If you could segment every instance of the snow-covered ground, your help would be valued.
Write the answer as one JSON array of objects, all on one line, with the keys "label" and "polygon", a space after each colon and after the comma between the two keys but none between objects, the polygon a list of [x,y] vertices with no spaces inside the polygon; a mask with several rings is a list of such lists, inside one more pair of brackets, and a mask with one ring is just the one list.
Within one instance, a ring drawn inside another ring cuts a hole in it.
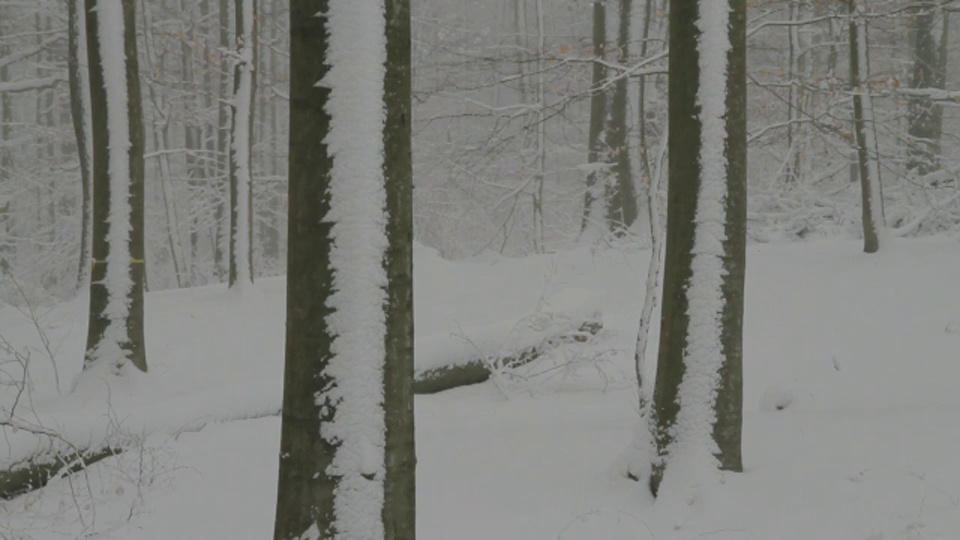
[{"label": "snow-covered ground", "polygon": [[[863,255],[858,241],[754,245],[749,249],[746,303],[744,473],[725,475],[726,482],[683,513],[681,522],[668,521],[645,487],[617,476],[615,464],[630,440],[636,416],[631,360],[648,254],[589,249],[517,260],[484,257],[462,263],[446,263],[425,247],[416,249],[418,346],[435,361],[447,350],[463,350],[463,344],[496,350],[495,335],[507,342],[542,314],[562,312],[585,296],[602,309],[605,328],[593,343],[568,345],[519,373],[504,373],[498,382],[417,398],[419,539],[426,540],[663,540],[680,539],[825,540],[960,539],[960,244],[953,240],[900,241],[876,256]],[[13,307],[0,310],[0,333],[15,346],[29,348],[33,399],[19,404],[20,416],[59,429],[77,444],[94,437],[124,437],[134,449],[41,490],[0,505],[0,538],[249,539],[271,538],[275,495],[283,350],[283,280],[263,280],[240,296],[218,287],[151,294],[147,298],[148,374],[109,388],[88,379],[71,395],[70,387],[82,363],[86,298],[39,312],[58,366],[62,396],[57,395],[52,368],[31,321]],[[27,434],[7,432],[0,444],[1,463],[8,463],[37,445]],[[13,395],[2,389],[2,406],[9,406]]]}]

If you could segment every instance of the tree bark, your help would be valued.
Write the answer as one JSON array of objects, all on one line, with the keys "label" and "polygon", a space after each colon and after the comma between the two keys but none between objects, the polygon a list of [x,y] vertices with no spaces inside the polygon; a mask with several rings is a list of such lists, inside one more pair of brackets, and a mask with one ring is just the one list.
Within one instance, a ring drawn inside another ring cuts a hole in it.
[{"label": "tree bark", "polygon": [[[655,384],[653,406],[656,445],[660,458],[652,466],[651,489],[656,494],[665,471],[669,471],[672,446],[675,442],[702,452],[715,443],[717,465],[724,470],[742,471],[741,447],[742,405],[742,328],[746,233],[746,135],[745,0],[728,0],[729,18],[727,33],[731,47],[726,56],[726,101],[721,110],[702,110],[698,98],[713,90],[701,88],[700,56],[711,51],[698,49],[700,11],[716,0],[672,0],[670,7],[669,110],[669,187],[663,297],[658,368]],[[711,408],[715,416],[709,442],[688,434],[680,438],[673,431],[683,408],[695,404],[678,400],[685,377],[700,375],[703,365],[688,373],[689,364],[706,349],[709,358],[697,357],[698,363],[709,362],[712,389],[688,397]],[[716,252],[704,251],[702,244],[708,218],[711,228],[722,227]],[[722,155],[704,159],[704,144],[721,145]],[[722,213],[714,217],[709,193],[725,193],[719,202]],[[726,141],[702,138],[718,128],[722,129]],[[713,333],[704,339],[702,326],[710,326]],[[719,159],[726,165],[723,171],[714,170]],[[690,324],[693,314],[698,315],[697,325]],[[702,313],[709,313],[710,321],[702,321]]]},{"label": "tree bark", "polygon": [[[606,76],[606,67],[602,64],[606,57],[606,0],[594,0],[593,5],[593,53],[595,60],[592,66],[592,73],[590,109],[590,121],[588,131],[588,164],[592,165],[601,162],[601,157],[605,154],[603,150],[604,142],[602,137],[607,107],[606,93],[599,89]],[[594,206],[602,204],[603,182],[606,173],[592,168],[587,175],[584,197],[584,206],[581,224],[581,235],[589,227],[597,225],[590,223],[599,216],[605,216],[607,210],[603,207],[598,215]]]},{"label": "tree bark", "polygon": [[869,74],[868,55],[868,46],[865,14],[866,10],[865,0],[848,0],[848,8],[850,16],[849,29],[850,55],[850,82],[853,92],[855,138],[857,143],[859,175],[861,185],[862,203],[862,219],[864,242],[864,252],[873,253],[879,250],[886,236],[884,218],[878,149],[877,145],[872,103],[869,87],[861,81]]},{"label": "tree bark", "polygon": [[92,191],[91,179],[90,130],[89,114],[90,110],[89,75],[86,59],[86,40],[85,17],[81,16],[84,0],[68,0],[68,63],[70,95],[70,107],[80,168],[81,200],[81,221],[79,266],[77,278],[77,289],[86,286],[90,268],[90,242]]},{"label": "tree bark", "polygon": [[[916,0],[917,7],[913,15],[913,74],[910,88],[919,90],[944,89],[945,75],[946,40],[948,27],[944,23],[943,30],[942,43],[938,44],[935,38],[934,29],[936,9],[923,0]],[[907,148],[907,169],[921,176],[931,173],[939,169],[940,148],[940,129],[943,114],[942,105],[933,102],[929,96],[911,95],[909,100],[908,133],[910,137]],[[944,9],[943,18],[947,18],[947,13]]]},{"label": "tree bark", "polygon": [[[103,29],[98,20],[98,7],[109,0],[86,0],[87,49],[90,72],[93,164],[93,231],[89,323],[84,369],[100,360],[113,361],[118,368],[128,361],[141,371],[147,371],[144,337],[143,300],[145,273],[144,248],[144,141],[135,25],[134,0],[121,0],[122,28]],[[100,48],[101,33],[122,32],[125,61],[127,124],[122,127],[127,131],[121,135],[129,141],[129,149],[117,148],[110,144],[112,122],[108,124],[117,89],[105,87],[105,70]],[[107,311],[111,296],[124,293],[116,289],[117,284],[107,279],[108,275],[116,276],[126,273],[131,283],[124,300],[127,310],[123,317]],[[110,231],[111,220],[119,225],[123,198],[129,203],[129,233],[125,240]],[[127,152],[129,170],[114,172],[110,166],[114,152]],[[121,184],[111,177],[115,173],[128,175],[128,181],[121,192],[115,192],[112,188]],[[128,253],[120,252],[108,236],[129,246]],[[121,358],[112,357],[119,351]],[[106,360],[102,354],[111,355]]]},{"label": "tree bark", "polygon": [[333,271],[324,259],[331,248],[331,223],[318,218],[330,212],[330,198],[327,188],[333,163],[324,140],[330,128],[330,116],[325,108],[330,92],[329,88],[316,85],[330,70],[324,61],[329,42],[325,21],[314,14],[328,12],[329,0],[290,0],[290,73],[289,184],[286,340],[280,467],[275,532],[275,540],[289,540],[297,538],[314,524],[328,524],[334,521],[334,485],[324,472],[330,466],[336,447],[319,435],[321,424],[332,420],[333,411],[319,406],[314,398],[315,391],[336,383],[334,379],[322,370],[322,364],[332,355],[330,338],[321,322],[332,312],[324,301],[332,293]]},{"label": "tree bark", "polygon": [[411,23],[410,0],[385,0],[386,62],[384,80],[386,118],[383,137],[384,149],[383,173],[385,181],[388,249],[383,263],[387,279],[386,329],[384,383],[384,406],[386,422],[385,474],[384,483],[385,499],[382,517],[385,531],[385,540],[414,540],[416,536],[416,460],[414,430],[414,364],[413,229],[412,104]]},{"label": "tree bark", "polygon": [[[229,244],[229,227],[228,218],[230,162],[229,154],[231,125],[229,99],[231,88],[231,73],[228,67],[227,55],[221,52],[219,66],[219,99],[217,123],[217,151],[218,171],[215,190],[218,196],[215,206],[214,216],[215,226],[212,232],[214,247],[214,263],[217,275],[220,281],[228,280],[229,268],[227,252]],[[222,51],[230,50],[233,46],[230,42],[230,0],[219,0],[219,46]]]},{"label": "tree bark", "polygon": [[[605,197],[607,201],[607,227],[613,233],[622,234],[634,224],[638,214],[636,192],[631,164],[631,153],[627,135],[628,99],[628,78],[620,77],[615,84],[610,106],[609,119],[607,126],[607,162],[613,164],[612,181],[607,184]],[[629,57],[630,29],[630,22],[632,10],[632,0],[619,0],[619,20],[617,44],[617,60],[622,65],[626,65]]]},{"label": "tree bark", "polygon": [[[253,211],[252,171],[253,123],[255,104],[257,42],[257,24],[255,15],[257,0],[235,0],[235,12],[238,59],[235,66],[230,153],[230,233],[229,288],[253,282]],[[250,11],[249,21],[244,11]]]}]

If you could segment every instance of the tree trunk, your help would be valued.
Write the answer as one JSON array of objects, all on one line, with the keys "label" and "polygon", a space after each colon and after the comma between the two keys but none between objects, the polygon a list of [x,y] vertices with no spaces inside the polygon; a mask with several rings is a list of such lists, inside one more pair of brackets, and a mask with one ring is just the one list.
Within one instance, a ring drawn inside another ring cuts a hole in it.
[{"label": "tree trunk", "polygon": [[[656,495],[662,481],[670,481],[672,467],[695,467],[702,462],[727,470],[742,471],[741,450],[742,400],[742,326],[746,231],[746,105],[745,34],[746,0],[670,1],[669,116],[669,197],[659,358],[654,392],[655,438],[660,459],[652,465],[651,488]],[[725,80],[725,89],[715,87],[720,80]]]},{"label": "tree trunk", "polygon": [[86,18],[81,16],[84,0],[68,0],[68,63],[70,94],[70,107],[76,141],[80,169],[81,191],[81,222],[79,267],[77,281],[77,289],[86,286],[90,268],[90,249],[91,205],[92,201],[90,139],[90,97],[89,74],[86,58]]},{"label": "tree trunk", "polygon": [[388,247],[383,261],[387,279],[386,329],[384,371],[384,401],[386,432],[383,522],[386,540],[414,540],[416,536],[416,502],[415,481],[416,459],[414,435],[414,328],[413,273],[413,179],[411,129],[412,125],[411,0],[385,0],[386,68],[384,79],[386,117],[383,136],[384,152],[383,172],[386,197],[386,231]]},{"label": "tree trunk", "polygon": [[[636,193],[631,164],[631,153],[627,135],[628,99],[628,88],[629,78],[621,76],[616,82],[611,100],[607,130],[607,146],[608,152],[606,161],[613,164],[612,181],[607,184],[605,197],[607,201],[607,226],[610,231],[617,234],[622,234],[634,224],[638,214]],[[632,8],[632,0],[619,0],[619,23],[617,45],[617,59],[619,64],[625,65],[629,59],[630,23]]]},{"label": "tree trunk", "polygon": [[[290,168],[286,360],[278,499],[275,538],[281,540],[309,537],[318,539],[351,538],[413,540],[415,532],[414,507],[412,236],[412,179],[410,145],[410,42],[409,3],[405,0],[392,0],[386,4],[386,22],[378,0],[292,0],[291,5]],[[374,32],[387,36],[382,49],[370,49]],[[383,109],[385,116],[370,113]]]},{"label": "tree trunk", "polygon": [[[231,127],[229,99],[231,88],[230,81],[232,80],[228,66],[227,55],[221,52],[219,71],[219,94],[217,133],[217,148],[218,172],[215,190],[218,196],[215,206],[214,216],[215,226],[212,232],[214,247],[214,260],[216,272],[220,281],[227,281],[229,272],[226,251],[229,245],[229,229],[227,205],[229,204],[229,191],[230,161],[229,154]],[[230,42],[230,8],[229,0],[219,0],[219,46],[222,51],[230,50],[233,46]]]},{"label": "tree trunk", "polygon": [[867,78],[869,73],[865,0],[847,0],[850,17],[849,29],[850,51],[850,83],[853,90],[854,121],[862,199],[862,218],[864,242],[864,251],[869,254],[878,251],[886,239],[886,230],[884,219],[878,149],[876,138],[872,102],[868,85],[862,83],[862,78]]},{"label": "tree trunk", "polygon": [[[12,219],[9,200],[5,200],[0,207],[0,269],[8,271],[13,263],[14,248],[15,244],[10,238],[13,232]],[[0,141],[10,141],[12,136],[13,107],[10,95],[6,92],[0,92]],[[0,149],[0,186],[5,188],[11,180],[14,167],[13,151],[9,146],[3,145]],[[9,82],[9,72],[7,64],[0,67],[0,83]],[[0,51],[7,53],[7,48],[3,47]]]},{"label": "tree trunk", "polygon": [[[189,245],[188,256],[183,259],[186,286],[192,286],[198,280],[197,263],[199,256],[199,235],[200,215],[204,206],[201,195],[206,181],[201,153],[203,146],[201,126],[191,117],[189,110],[184,120],[183,129],[188,193],[190,197],[189,212]],[[203,99],[198,91],[195,70],[196,22],[201,19],[196,0],[180,0],[180,10],[190,16],[187,30],[181,41],[181,83],[187,88],[196,93],[195,102],[197,108],[192,110],[199,112],[203,104]]]},{"label": "tree trunk", "polygon": [[[942,122],[942,105],[933,102],[929,96],[911,95],[909,99],[907,162],[907,169],[919,175],[926,175],[939,169],[940,141],[940,126]],[[917,7],[913,15],[913,75],[911,81],[911,88],[917,90],[944,89],[945,78],[941,68],[940,51],[946,56],[946,49],[936,42],[934,31],[936,9],[928,2],[916,0]],[[942,41],[946,41],[946,31]],[[942,14],[947,17],[947,11]],[[942,28],[947,31],[947,25]]]},{"label": "tree trunk", "polygon": [[229,287],[241,286],[254,282],[252,249],[253,241],[252,196],[252,145],[256,79],[255,73],[257,24],[256,19],[256,0],[235,0],[236,31],[238,43],[237,52],[239,58],[236,62],[234,77],[234,95],[232,105],[232,123],[230,151],[230,238]]},{"label": "tree trunk", "polygon": [[[588,165],[599,164],[604,153],[603,129],[607,113],[606,93],[599,89],[606,77],[606,68],[602,63],[606,57],[606,0],[594,0],[593,5],[593,53],[595,60],[592,66],[592,74],[590,110],[590,121],[588,131]],[[581,224],[581,235],[590,227],[598,226],[593,222],[599,216],[605,216],[607,208],[603,207],[598,213],[595,206],[602,204],[603,180],[607,173],[591,166],[586,179],[586,188],[584,196],[584,206]]]},{"label": "tree trunk", "polygon": [[93,155],[93,258],[90,291],[90,315],[84,369],[106,362],[114,373],[129,363],[145,373],[147,367],[144,343],[143,298],[145,273],[144,252],[144,144],[135,25],[134,0],[111,1],[103,0],[86,0],[87,48],[90,77]]}]

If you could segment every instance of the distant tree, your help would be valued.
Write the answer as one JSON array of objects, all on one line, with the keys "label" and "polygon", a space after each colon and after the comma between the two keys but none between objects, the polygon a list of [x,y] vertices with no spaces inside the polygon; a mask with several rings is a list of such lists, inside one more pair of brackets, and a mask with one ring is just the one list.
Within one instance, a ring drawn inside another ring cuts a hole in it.
[{"label": "distant tree", "polygon": [[908,148],[908,157],[907,168],[921,175],[929,174],[939,168],[941,134],[943,114],[943,106],[933,101],[925,92],[932,90],[944,90],[946,81],[946,68],[947,44],[949,33],[949,10],[941,9],[942,25],[939,42],[935,30],[936,16],[938,12],[935,5],[927,0],[912,0],[916,7],[913,16],[913,70],[910,88],[921,92],[909,98],[909,123],[908,130],[911,140]]},{"label": "distant tree", "polygon": [[107,363],[115,371],[129,363],[145,373],[147,367],[144,340],[143,300],[145,276],[144,243],[144,142],[135,23],[134,0],[86,0],[87,51],[90,77],[93,165],[93,218],[89,324],[84,369]]},{"label": "distant tree", "polygon": [[603,141],[604,123],[607,116],[607,104],[606,93],[598,90],[606,77],[606,68],[604,64],[606,57],[606,0],[593,0],[593,19],[592,36],[593,56],[591,88],[589,125],[588,130],[588,164],[592,166],[587,174],[581,228],[581,234],[589,228],[598,226],[595,222],[598,216],[605,217],[606,211],[603,196],[603,190],[605,171],[600,167],[603,162]]},{"label": "distant tree", "polygon": [[656,494],[662,481],[669,481],[673,470],[707,465],[733,471],[741,471],[742,379],[742,325],[746,235],[746,117],[745,34],[746,0],[672,0],[670,6],[669,113],[669,198],[659,356],[653,403],[656,442],[659,458],[652,468],[651,489]]},{"label": "distant tree", "polygon": [[862,199],[862,222],[865,253],[877,252],[887,237],[884,215],[878,146],[872,99],[869,88],[865,83],[869,73],[869,54],[865,0],[848,0],[849,15],[850,69],[850,84],[853,91],[854,119],[855,134]]},{"label": "distant tree", "polygon": [[235,0],[235,14],[237,42],[232,109],[232,126],[229,152],[230,158],[229,170],[230,176],[230,236],[229,287],[253,282],[253,250],[252,163],[254,102],[256,83],[255,71],[257,46],[256,9],[256,0]]},{"label": "distant tree", "polygon": [[[631,163],[631,145],[628,137],[629,97],[628,86],[629,78],[620,76],[617,80],[610,101],[609,117],[606,130],[607,134],[607,161],[612,167],[612,176],[606,187],[607,211],[607,227],[612,232],[621,234],[632,226],[638,215],[636,191]],[[630,28],[633,4],[631,0],[619,0],[617,48],[617,62],[621,65],[625,65],[629,62]]]},{"label": "distant tree", "polygon": [[292,0],[291,13],[289,168],[290,175],[286,353],[279,479],[275,539],[368,539],[413,540],[415,536],[415,459],[413,429],[413,329],[410,15],[407,0]]}]

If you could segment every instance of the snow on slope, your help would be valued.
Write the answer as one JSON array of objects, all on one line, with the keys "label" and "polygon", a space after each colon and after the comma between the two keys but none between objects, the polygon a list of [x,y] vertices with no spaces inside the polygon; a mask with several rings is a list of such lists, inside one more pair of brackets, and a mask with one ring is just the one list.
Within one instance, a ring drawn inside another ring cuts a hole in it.
[{"label": "snow on slope", "polygon": [[[862,255],[858,241],[753,246],[749,249],[745,349],[745,474],[731,475],[678,530],[661,519],[645,487],[610,475],[610,465],[630,439],[636,396],[627,386],[646,255],[583,251],[524,260],[498,259],[450,264],[431,260],[418,247],[419,329],[441,331],[443,320],[462,318],[465,328],[493,316],[496,310],[527,310],[544,289],[594,288],[608,328],[619,332],[607,345],[618,352],[625,384],[604,391],[591,379],[573,380],[561,390],[503,397],[491,384],[418,398],[418,527],[421,540],[553,539],[572,540],[672,540],[677,539],[826,540],[957,539],[960,529],[960,336],[946,330],[960,322],[960,287],[955,286],[960,254],[956,241],[932,240],[896,243],[885,253]],[[210,425],[200,432],[148,437],[143,452],[124,454],[92,468],[88,493],[82,477],[73,483],[77,501],[97,503],[78,514],[67,481],[0,506],[0,532],[19,538],[74,538],[83,529],[79,516],[103,538],[129,539],[206,538],[261,539],[272,531],[280,422],[272,418]],[[257,402],[259,394],[279,393],[282,322],[282,281],[266,280],[254,290],[263,297],[252,306],[228,304],[222,289],[148,295],[149,344],[166,368],[150,374],[163,389],[142,385],[157,410],[192,400],[194,408],[215,406],[201,392],[223,396],[232,384],[238,395],[215,408]],[[83,304],[49,313],[59,336]],[[779,391],[793,398],[784,410],[760,408],[761,399]],[[61,350],[76,352],[64,364],[79,363],[79,323]],[[2,310],[0,324],[21,339],[27,335],[23,326],[12,328],[13,312]],[[38,387],[47,380],[40,357],[35,358]],[[225,327],[240,318],[246,321],[239,331]],[[461,274],[431,271],[444,264]]]}]

